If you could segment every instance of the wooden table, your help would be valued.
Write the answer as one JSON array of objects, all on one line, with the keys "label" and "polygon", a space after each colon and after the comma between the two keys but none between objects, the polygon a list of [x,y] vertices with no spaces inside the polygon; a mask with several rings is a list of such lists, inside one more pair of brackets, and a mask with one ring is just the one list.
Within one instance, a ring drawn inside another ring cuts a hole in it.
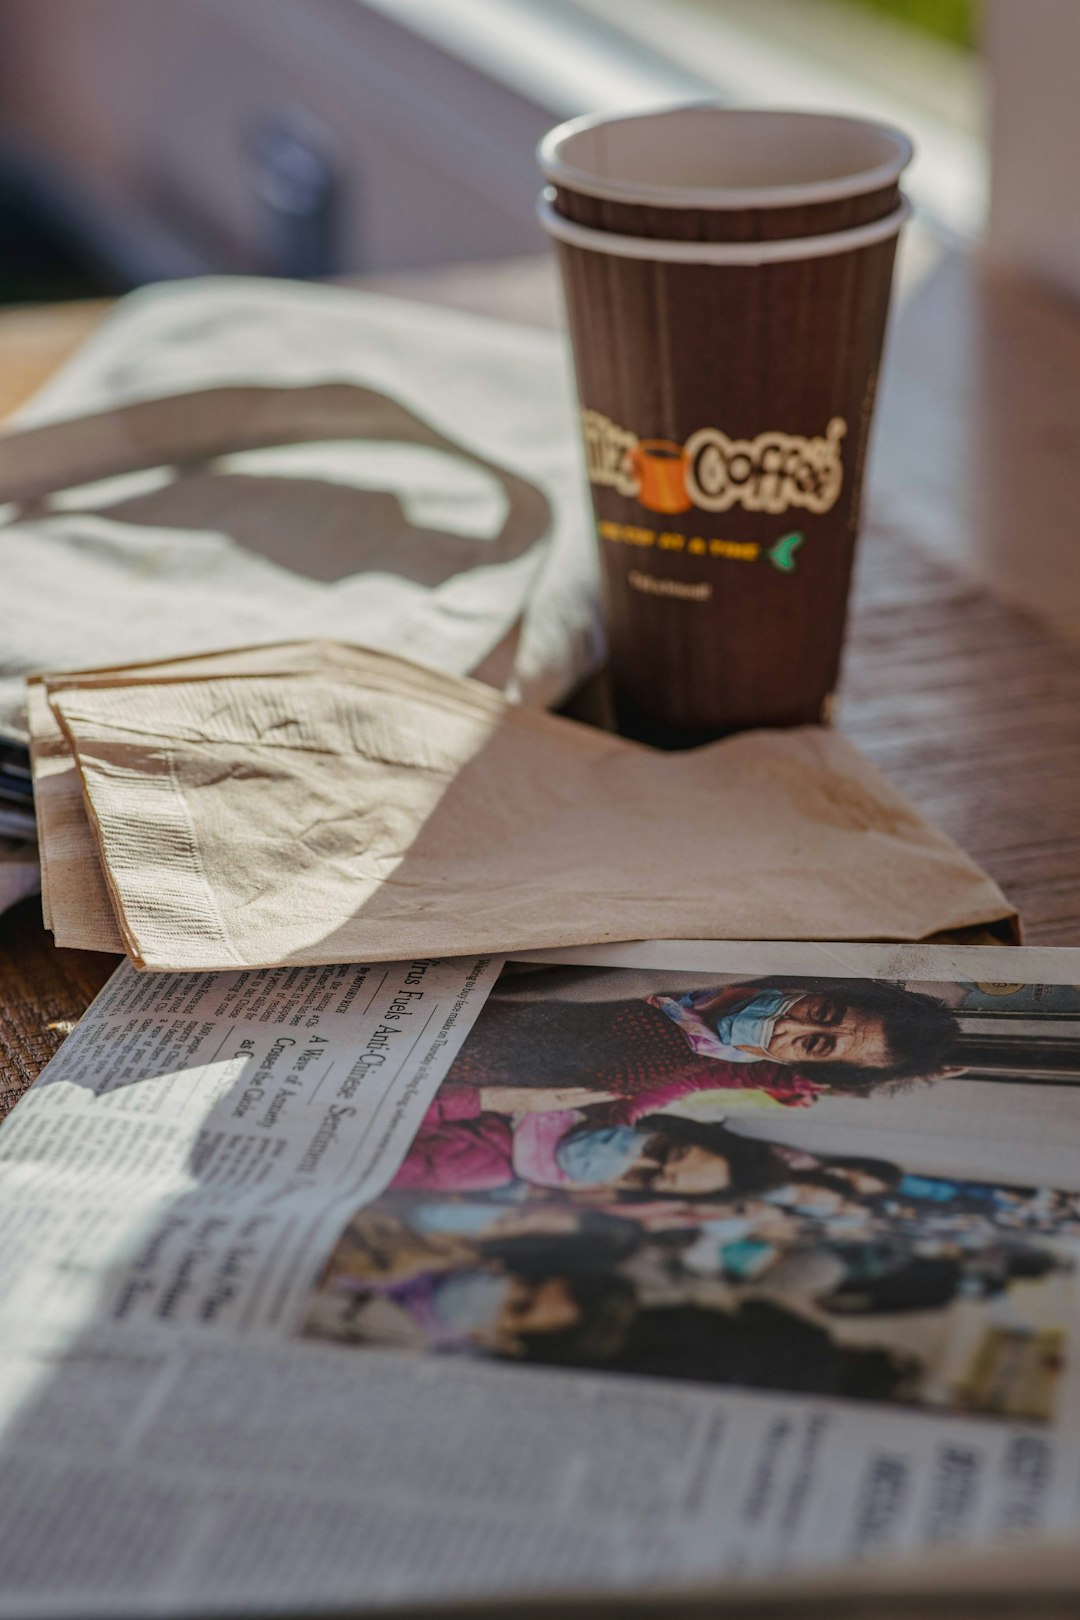
[{"label": "wooden table", "polygon": [[[1080,648],[1044,629],[928,555],[899,521],[895,503],[876,507],[872,488],[859,561],[838,723],[931,819],[960,842],[993,874],[1023,913],[1029,943],[1080,944]],[[0,1114],[32,1080],[113,968],[110,957],[58,950],[41,927],[37,900],[30,900],[0,919]],[[551,325],[560,319],[553,274],[546,260],[415,273],[365,283],[383,291]],[[0,414],[14,408],[73,350],[101,316],[103,306],[78,305],[0,315]],[[925,435],[925,410],[938,385],[937,376],[915,370],[888,405],[890,437],[909,423],[908,443]],[[968,521],[961,486],[952,513],[939,511],[940,523]],[[916,355],[918,332],[907,338],[902,321],[894,349]],[[972,287],[971,307],[986,310],[985,289]],[[949,367],[938,347],[931,364]],[[954,395],[964,381],[952,376]]]}]

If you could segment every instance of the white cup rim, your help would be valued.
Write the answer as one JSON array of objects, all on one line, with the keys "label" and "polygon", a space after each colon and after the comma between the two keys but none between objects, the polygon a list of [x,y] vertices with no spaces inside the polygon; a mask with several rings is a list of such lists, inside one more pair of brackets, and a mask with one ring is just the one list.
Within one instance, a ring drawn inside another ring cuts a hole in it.
[{"label": "white cup rim", "polygon": [[742,242],[678,241],[621,235],[577,224],[557,212],[553,205],[554,189],[548,186],[541,194],[536,205],[540,223],[550,236],[569,245],[615,257],[665,263],[751,266],[831,256],[868,247],[896,235],[912,211],[909,202],[902,196],[898,207],[882,219],[836,232],[789,239]]},{"label": "white cup rim", "polygon": [[[579,193],[606,200],[655,207],[717,210],[768,209],[804,206],[871,194],[896,182],[913,157],[911,140],[895,126],[860,117],[800,110],[731,107],[710,99],[672,103],[626,114],[589,114],[569,120],[548,132],[537,148],[538,165],[548,181]],[[565,160],[562,149],[575,137],[594,129],[629,124],[683,112],[711,112],[724,119],[767,119],[795,124],[812,121],[819,126],[826,122],[883,138],[892,151],[887,160],[863,170],[826,179],[800,181],[779,185],[705,187],[641,182],[602,176]]]}]

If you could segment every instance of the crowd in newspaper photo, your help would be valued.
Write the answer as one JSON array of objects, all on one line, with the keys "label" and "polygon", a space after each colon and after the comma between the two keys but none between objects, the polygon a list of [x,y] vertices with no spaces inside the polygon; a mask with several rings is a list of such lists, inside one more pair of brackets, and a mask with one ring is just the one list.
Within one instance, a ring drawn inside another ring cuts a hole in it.
[{"label": "crowd in newspaper photo", "polygon": [[[1005,1040],[995,1080],[1031,1089],[1048,1081],[1039,1064],[1054,1043],[999,990],[959,984],[904,986],[873,980],[726,979],[705,984],[686,974],[509,963],[466,1039],[386,1195],[353,1215],[321,1274],[305,1324],[307,1334],[345,1342],[636,1373],[1044,1421],[1052,1417],[1076,1307],[1074,1267],[1080,1244],[1080,1192],[955,1173],[929,1174],[884,1117],[873,1153],[847,1151],[800,1145],[797,1130],[776,1131],[829,1098],[857,1099],[871,1128],[876,1098],[920,1100],[936,1086],[958,1090],[968,1075],[959,1015],[994,1008]],[[1080,1069],[1080,993],[1058,994],[1055,1010],[1076,1030],[1071,1064]],[[1048,1084],[1068,1082],[1065,1072],[1051,1068]]]}]

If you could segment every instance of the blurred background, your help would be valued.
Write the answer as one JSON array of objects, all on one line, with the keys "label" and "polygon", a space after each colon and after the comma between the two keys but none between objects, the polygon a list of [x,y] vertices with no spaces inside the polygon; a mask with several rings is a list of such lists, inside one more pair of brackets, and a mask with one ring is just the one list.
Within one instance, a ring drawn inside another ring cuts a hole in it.
[{"label": "blurred background", "polygon": [[117,293],[148,281],[208,272],[336,276],[530,254],[543,248],[534,217],[536,140],[552,123],[586,110],[647,105],[678,97],[716,95],[731,101],[865,112],[901,124],[914,135],[919,153],[909,184],[923,226],[938,241],[987,240],[992,252],[1080,292],[1080,240],[1060,219],[1066,155],[1080,156],[1080,114],[1070,78],[1080,47],[1078,0],[569,0],[63,0],[2,0],[0,27],[0,304]]},{"label": "blurred background", "polygon": [[[101,318],[102,300],[156,280],[216,273],[355,280],[367,287],[545,323],[560,319],[553,260],[535,219],[537,139],[555,123],[584,111],[641,107],[687,97],[867,114],[900,125],[915,138],[917,157],[904,181],[916,214],[901,238],[894,327],[877,413],[867,492],[877,531],[915,540],[1072,637],[1080,633],[1080,309],[1080,210],[1074,176],[1080,157],[1080,105],[1073,66],[1080,58],[1080,0],[0,0],[0,307],[8,410],[40,381],[44,343],[54,364]],[[52,336],[67,321],[61,352]]]}]

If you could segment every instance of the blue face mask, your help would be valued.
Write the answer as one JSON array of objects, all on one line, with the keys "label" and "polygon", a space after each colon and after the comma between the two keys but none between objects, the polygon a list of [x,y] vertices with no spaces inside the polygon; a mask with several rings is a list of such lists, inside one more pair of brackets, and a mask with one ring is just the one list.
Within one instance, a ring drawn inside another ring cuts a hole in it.
[{"label": "blue face mask", "polygon": [[763,991],[758,993],[743,1007],[720,1017],[717,1022],[717,1033],[723,1044],[734,1047],[749,1047],[767,1050],[772,1039],[776,1023],[785,1014],[803,997],[799,994],[792,995],[776,991]]},{"label": "blue face mask", "polygon": [[422,1206],[410,1213],[410,1223],[424,1232],[442,1232],[464,1234],[482,1235],[491,1227],[498,1214],[487,1204],[442,1204],[436,1203]]},{"label": "blue face mask", "polygon": [[607,1184],[615,1180],[641,1157],[647,1140],[646,1136],[628,1125],[584,1130],[573,1134],[560,1142],[556,1150],[556,1159],[559,1166],[570,1179],[581,1184]]},{"label": "blue face mask", "polygon": [[433,1292],[432,1303],[439,1318],[446,1326],[463,1335],[485,1331],[493,1327],[505,1300],[509,1283],[505,1276],[479,1271],[450,1275],[439,1280]]}]

